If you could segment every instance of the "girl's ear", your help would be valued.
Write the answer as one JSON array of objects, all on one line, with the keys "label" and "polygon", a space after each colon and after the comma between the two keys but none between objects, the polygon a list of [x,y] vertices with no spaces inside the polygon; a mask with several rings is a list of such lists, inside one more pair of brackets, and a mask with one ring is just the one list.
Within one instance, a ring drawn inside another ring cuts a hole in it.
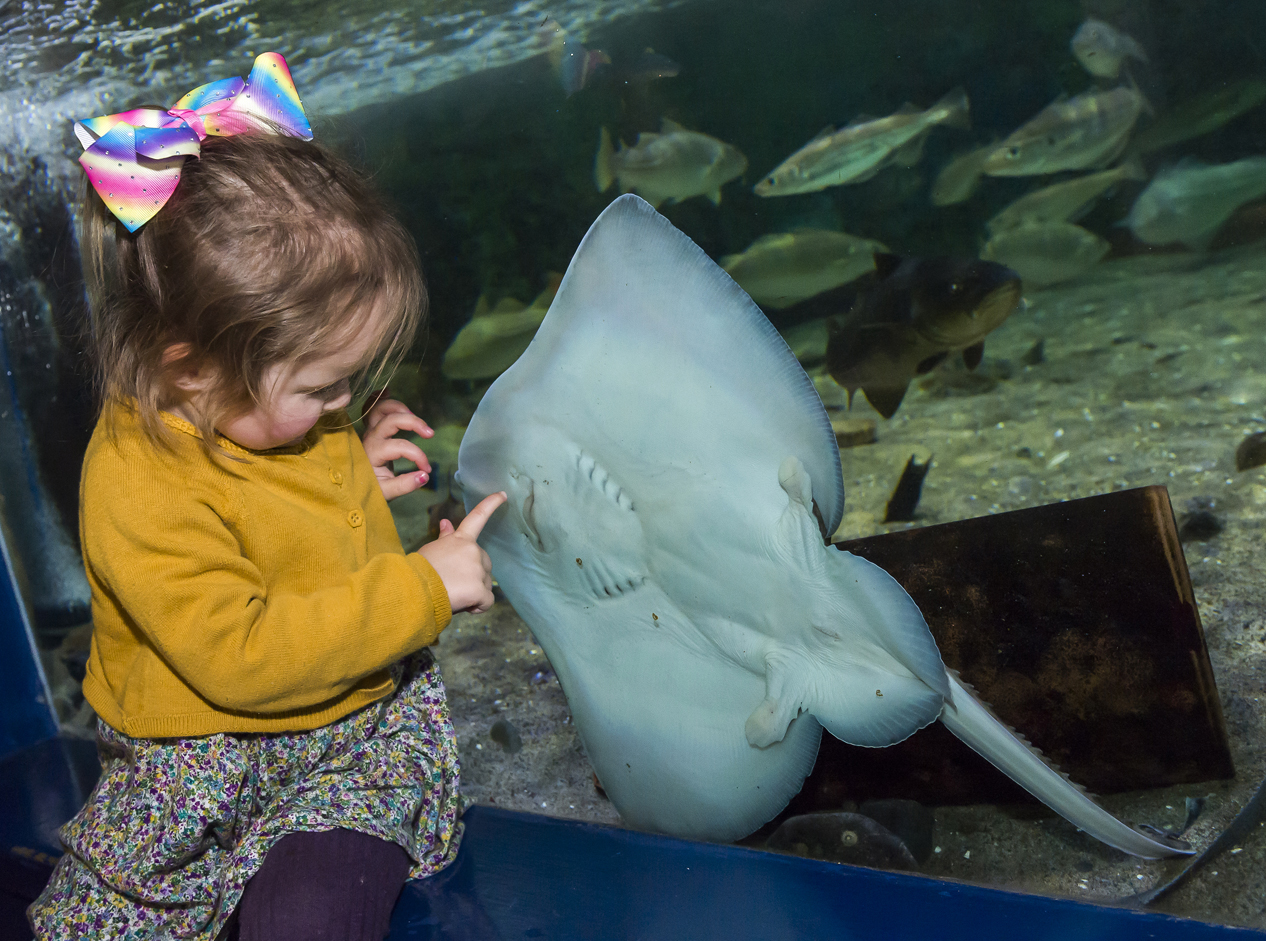
[{"label": "girl's ear", "polygon": [[171,343],[164,349],[162,360],[163,366],[173,368],[172,384],[183,393],[192,394],[203,392],[210,386],[213,376],[208,368],[195,366],[188,362],[191,352],[191,345],[186,342]]}]

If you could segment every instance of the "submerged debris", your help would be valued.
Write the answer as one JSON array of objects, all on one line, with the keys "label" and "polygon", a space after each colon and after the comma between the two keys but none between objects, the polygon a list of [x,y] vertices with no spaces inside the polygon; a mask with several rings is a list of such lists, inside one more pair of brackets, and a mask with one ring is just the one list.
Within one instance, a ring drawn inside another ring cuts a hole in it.
[{"label": "submerged debris", "polygon": [[911,455],[893,492],[886,506],[884,522],[901,522],[913,520],[916,507],[921,494],[923,482],[932,464],[931,458],[921,464],[917,459],[917,455]]},{"label": "submerged debris", "polygon": [[1206,799],[1202,797],[1186,797],[1185,804],[1186,817],[1182,828],[1177,835],[1181,835],[1187,832],[1200,816],[1205,807]]}]

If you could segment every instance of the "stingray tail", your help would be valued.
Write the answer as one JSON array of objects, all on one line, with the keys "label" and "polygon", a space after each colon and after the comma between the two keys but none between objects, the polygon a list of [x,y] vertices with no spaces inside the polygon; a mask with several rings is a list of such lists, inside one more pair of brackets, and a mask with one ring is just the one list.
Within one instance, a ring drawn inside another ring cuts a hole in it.
[{"label": "stingray tail", "polygon": [[1064,774],[1052,767],[1035,748],[1000,721],[952,669],[949,673],[952,696],[939,718],[952,733],[1031,794],[1091,836],[1126,853],[1145,858],[1160,858],[1194,852],[1186,842],[1149,827],[1133,827],[1114,817]]}]

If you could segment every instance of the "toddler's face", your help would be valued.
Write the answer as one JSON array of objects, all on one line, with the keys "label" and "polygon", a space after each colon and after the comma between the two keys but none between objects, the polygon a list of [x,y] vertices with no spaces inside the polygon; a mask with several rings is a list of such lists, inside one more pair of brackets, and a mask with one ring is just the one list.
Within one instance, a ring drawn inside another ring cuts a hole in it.
[{"label": "toddler's face", "polygon": [[300,365],[282,363],[269,368],[263,378],[264,402],[251,410],[220,422],[216,430],[239,445],[252,450],[264,450],[297,444],[316,423],[323,413],[347,407],[351,400],[349,378],[363,362],[373,340],[372,332],[366,330],[361,336],[351,339],[346,348]]}]

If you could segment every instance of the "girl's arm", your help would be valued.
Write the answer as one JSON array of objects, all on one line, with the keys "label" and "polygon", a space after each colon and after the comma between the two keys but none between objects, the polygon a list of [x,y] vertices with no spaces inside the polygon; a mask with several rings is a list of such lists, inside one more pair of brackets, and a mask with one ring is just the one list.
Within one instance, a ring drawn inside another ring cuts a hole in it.
[{"label": "girl's arm", "polygon": [[115,499],[85,502],[83,517],[84,550],[94,588],[94,606],[104,606],[97,628],[140,633],[177,675],[206,699],[223,709],[260,713],[309,709],[350,689],[362,678],[431,643],[452,617],[448,596],[437,570],[419,554],[381,553],[335,583],[308,593],[270,591],[261,570],[242,554],[235,536],[213,508],[187,493],[161,492],[133,486],[115,490]]}]

